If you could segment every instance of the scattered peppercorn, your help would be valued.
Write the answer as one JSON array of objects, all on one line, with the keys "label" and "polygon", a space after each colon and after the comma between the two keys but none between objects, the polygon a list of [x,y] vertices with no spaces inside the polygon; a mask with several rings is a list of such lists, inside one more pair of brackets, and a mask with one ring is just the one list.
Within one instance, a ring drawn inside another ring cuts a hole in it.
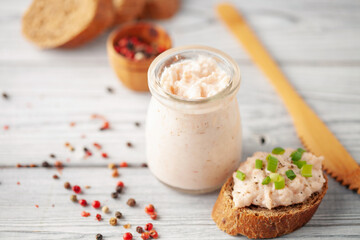
[{"label": "scattered peppercorn", "polygon": [[102,148],[101,145],[95,142],[94,144],[93,142],[94,147],[98,149],[99,150],[103,149]]},{"label": "scattered peppercorn", "polygon": [[113,88],[109,87],[107,87],[106,89],[109,93],[113,94],[111,93],[115,93],[114,92]]},{"label": "scattered peppercorn", "polygon": [[92,206],[96,209],[100,208],[100,204],[101,205],[99,201],[96,200],[92,202]]},{"label": "scattered peppercorn", "polygon": [[132,146],[133,148],[133,144],[131,142],[127,142],[127,147],[131,148]]},{"label": "scattered peppercorn", "polygon": [[135,126],[138,127],[140,127],[140,123],[139,122],[135,122]]},{"label": "scattered peppercorn", "polygon": [[22,166],[19,162],[16,166],[17,168],[21,168]]},{"label": "scattered peppercorn", "polygon": [[81,190],[80,186],[76,185],[75,186],[74,185],[72,189],[75,193],[79,194],[81,191]]},{"label": "scattered peppercorn", "polygon": [[123,239],[124,240],[132,240],[133,238],[132,234],[130,232],[126,232],[125,234],[124,232]]},{"label": "scattered peppercorn", "polygon": [[149,204],[149,205],[145,207],[145,211],[147,214],[151,214],[154,213],[155,208],[154,207],[152,204]]},{"label": "scattered peppercorn", "polygon": [[118,211],[115,212],[115,217],[119,219],[122,217],[122,213]]},{"label": "scattered peppercorn", "polygon": [[113,217],[112,218],[111,217],[109,221],[110,225],[114,226],[117,225],[117,219]]},{"label": "scattered peppercorn", "polygon": [[152,220],[156,220],[157,219],[157,215],[158,214],[154,213],[150,215],[150,217]]},{"label": "scattered peppercorn", "polygon": [[140,233],[140,234],[144,232],[143,228],[141,226],[137,226],[139,227],[136,227],[136,232]]},{"label": "scattered peppercorn", "polygon": [[83,211],[82,210],[81,216],[85,217],[89,217],[91,214],[89,212]]},{"label": "scattered peppercorn", "polygon": [[107,213],[109,213],[109,209],[108,206],[104,206],[102,209],[102,212]]},{"label": "scattered peppercorn", "polygon": [[117,186],[116,188],[116,192],[119,193],[121,193],[123,188],[121,186]]},{"label": "scattered peppercorn", "polygon": [[58,175],[54,174],[53,177],[53,179],[59,179]]},{"label": "scattered peppercorn", "polygon": [[90,189],[92,187],[88,185],[85,185],[86,190],[87,189]]},{"label": "scattered peppercorn", "polygon": [[112,173],[112,177],[116,178],[117,177],[119,176],[119,173],[117,169],[114,169]]},{"label": "scattered peppercorn", "polygon": [[153,229],[153,224],[152,223],[148,223],[146,224],[144,229],[147,231],[149,231]]},{"label": "scattered peppercorn", "polygon": [[96,240],[103,240],[103,236],[101,234],[97,234],[96,236]]},{"label": "scattered peppercorn", "polygon": [[150,238],[150,236],[149,232],[144,232],[141,234],[141,238],[144,240],[146,240]]},{"label": "scattered peppercorn", "polygon": [[117,166],[113,163],[109,163],[108,166],[109,169],[115,169],[116,167]]},{"label": "scattered peppercorn", "polygon": [[100,131],[102,131],[106,130],[110,128],[109,126],[109,122],[107,121],[105,121],[100,129]]},{"label": "scattered peppercorn", "polygon": [[141,167],[147,168],[148,167],[147,163],[143,163],[142,162]]},{"label": "scattered peppercorn", "polygon": [[131,207],[132,207],[136,205],[136,203],[135,199],[131,198],[129,200],[128,198],[127,205]]},{"label": "scattered peppercorn", "polygon": [[42,164],[42,167],[48,168],[52,166],[46,161],[45,160]]},{"label": "scattered peppercorn", "polygon": [[157,239],[158,238],[158,234],[157,231],[156,231],[153,229],[149,231],[149,233],[151,237],[152,238]]},{"label": "scattered peppercorn", "polygon": [[33,164],[28,165],[32,168],[37,167],[39,166],[35,164]]},{"label": "scattered peppercorn", "polygon": [[56,157],[54,154],[50,154],[51,159],[52,158],[56,158]]},{"label": "scattered peppercorn", "polygon": [[61,161],[55,161],[55,162],[54,166],[59,169],[62,169],[63,167],[63,165]]},{"label": "scattered peppercorn", "polygon": [[125,229],[129,229],[131,226],[132,225],[128,223],[128,224],[123,225],[123,226]]},{"label": "scattered peppercorn", "polygon": [[128,167],[128,166],[127,162],[122,162],[122,164],[121,162],[119,166],[122,167]]},{"label": "scattered peppercorn", "polygon": [[69,182],[65,182],[64,185],[65,190],[66,189],[70,189],[71,187],[70,183]]},{"label": "scattered peppercorn", "polygon": [[102,217],[100,214],[96,214],[96,219],[99,221],[101,221]]},{"label": "scattered peppercorn", "polygon": [[86,207],[87,205],[87,201],[85,199],[81,199],[78,201],[81,206]]},{"label": "scattered peppercorn", "polygon": [[4,93],[3,91],[2,96],[4,99],[9,99],[9,97],[7,93],[5,91]]},{"label": "scattered peppercorn", "polygon": [[108,157],[107,153],[103,152],[102,154],[101,152],[102,157],[104,158],[108,158]]},{"label": "scattered peppercorn", "polygon": [[117,186],[124,187],[124,183],[122,181],[118,181],[117,184]]},{"label": "scattered peppercorn", "polygon": [[111,197],[115,199],[118,197],[118,193],[117,192],[113,192],[112,194],[111,192]]},{"label": "scattered peppercorn", "polygon": [[76,202],[77,202],[77,196],[75,195],[71,195],[70,198],[71,201]]},{"label": "scattered peppercorn", "polygon": [[77,124],[75,122],[70,122],[70,127],[73,127]]},{"label": "scattered peppercorn", "polygon": [[36,208],[39,208],[39,205],[35,205]]}]

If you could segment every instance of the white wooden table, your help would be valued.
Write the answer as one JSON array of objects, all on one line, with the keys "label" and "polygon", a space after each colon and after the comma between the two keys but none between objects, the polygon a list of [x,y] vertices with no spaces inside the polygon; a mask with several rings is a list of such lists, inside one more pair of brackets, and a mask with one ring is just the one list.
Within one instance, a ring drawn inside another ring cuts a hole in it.
[{"label": "white wooden table", "polygon": [[[157,208],[159,219],[153,222],[162,239],[234,239],[217,229],[210,216],[211,210],[218,193],[195,196],[175,192],[158,182],[147,169],[139,167],[145,160],[144,124],[150,94],[134,93],[124,88],[118,81],[108,63],[105,46],[107,33],[84,47],[72,50],[56,50],[40,51],[21,37],[20,28],[21,15],[31,0],[0,1],[0,92],[7,92],[9,100],[0,99],[0,239],[94,239],[97,233],[102,233],[105,239],[120,239],[124,232],[131,231],[138,240],[140,235],[135,232],[135,227],[151,221],[144,211],[144,205],[151,203]],[[238,1],[234,0],[281,67],[299,92],[321,117],[354,157],[360,161],[360,2],[355,0],[341,1],[280,0],[276,1]],[[221,49],[236,59],[242,71],[242,83],[238,96],[243,124],[243,159],[258,150],[271,150],[274,146],[297,147],[301,145],[294,130],[291,119],[280,100],[267,80],[249,59],[241,47],[215,16],[214,9],[215,1],[189,1],[184,1],[182,11],[171,20],[159,22],[169,31],[175,46],[190,44],[203,44]],[[282,238],[289,239],[349,239],[360,238],[360,196],[330,179],[328,193],[314,217],[305,227]],[[82,196],[90,202],[96,199],[109,206],[112,214],[102,214],[105,220],[98,223],[94,218],[97,212],[91,207],[84,208],[92,214],[88,219],[79,215],[84,209],[68,200],[72,192],[63,188],[64,181],[83,186],[90,185]],[[54,164],[54,160],[48,156],[52,153],[67,165],[57,181],[51,177],[58,172],[54,169],[34,168],[15,168],[16,164],[40,164],[45,160]],[[81,158],[84,145],[90,148],[93,142],[101,143],[110,157],[106,161],[94,150],[94,156],[85,160]],[[118,163],[126,160],[132,167],[120,169],[120,178],[112,178],[107,163]],[[90,119],[92,113],[102,114],[110,120],[112,130],[99,132],[100,121]],[[125,192],[116,200],[109,197],[119,179],[126,184]],[[115,210],[120,210],[125,216],[115,228],[107,222]],[[138,204],[135,208],[127,207],[126,200],[131,197],[135,198]],[[73,154],[64,145],[65,141],[70,143],[77,149]],[[115,90],[114,94],[107,93],[106,87],[111,87]],[[131,229],[124,229],[123,224],[131,223]],[[126,146],[128,140],[134,144],[133,149]],[[135,127],[134,122],[141,122],[141,127]],[[70,128],[70,122],[75,122],[76,126]],[[8,130],[3,129],[3,125],[10,125]],[[265,143],[260,143],[263,136]]]}]

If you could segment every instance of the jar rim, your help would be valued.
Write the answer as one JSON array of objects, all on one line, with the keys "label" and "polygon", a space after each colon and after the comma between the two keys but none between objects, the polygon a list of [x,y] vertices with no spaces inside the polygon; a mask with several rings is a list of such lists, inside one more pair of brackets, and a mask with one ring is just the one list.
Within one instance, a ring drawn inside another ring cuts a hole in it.
[{"label": "jar rim", "polygon": [[[234,59],[230,57],[230,56],[219,50],[211,47],[199,45],[189,45],[180,47],[172,48],[162,53],[154,59],[150,66],[148,70],[148,82],[149,88],[152,94],[157,96],[165,100],[171,100],[175,101],[179,103],[188,104],[203,104],[213,102],[224,98],[232,95],[238,91],[240,85],[241,77],[240,70]],[[189,99],[178,96],[167,91],[161,86],[159,76],[157,73],[159,72],[161,66],[167,61],[180,55],[184,53],[194,53],[196,52],[201,53],[216,57],[221,60],[224,64],[228,66],[231,71],[230,79],[228,85],[223,89],[217,93],[209,97],[203,98]]]}]

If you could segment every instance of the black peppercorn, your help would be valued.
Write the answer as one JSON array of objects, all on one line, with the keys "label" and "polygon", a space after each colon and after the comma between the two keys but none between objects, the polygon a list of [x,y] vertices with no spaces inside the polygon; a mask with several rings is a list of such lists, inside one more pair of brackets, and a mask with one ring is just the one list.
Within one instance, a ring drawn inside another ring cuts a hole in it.
[{"label": "black peppercorn", "polygon": [[118,193],[117,192],[113,192],[112,194],[111,192],[111,197],[115,199],[118,197]]},{"label": "black peppercorn", "polygon": [[7,93],[3,92],[2,95],[2,96],[4,99],[8,99],[9,97]]},{"label": "black peppercorn", "polygon": [[104,237],[100,234],[97,234],[96,236],[96,240],[102,240],[103,238]]},{"label": "black peppercorn", "polygon": [[119,193],[121,193],[123,188],[121,186],[117,186],[116,188],[116,192]]},{"label": "black peppercorn", "polygon": [[147,163],[143,163],[142,162],[141,167],[147,168],[145,167],[148,167]]},{"label": "black peppercorn", "polygon": [[71,187],[70,183],[69,182],[65,182],[64,185],[65,190],[66,189],[70,189]]},{"label": "black peppercorn", "polygon": [[115,217],[119,219],[122,217],[122,213],[118,211],[115,212]]},{"label": "black peppercorn", "polygon": [[140,234],[144,232],[143,228],[140,226],[139,225],[136,229],[136,232],[140,233]]},{"label": "black peppercorn", "polygon": [[135,199],[131,198],[129,200],[128,198],[127,205],[130,205],[128,206],[132,207],[136,205],[136,203]]},{"label": "black peppercorn", "polygon": [[131,142],[127,142],[127,146],[130,148],[133,147],[133,146]]},{"label": "black peppercorn", "polygon": [[45,160],[42,164],[42,167],[48,168],[52,166],[46,161]]},{"label": "black peppercorn", "polygon": [[50,154],[51,159],[52,158],[55,158],[56,156],[54,154]]}]

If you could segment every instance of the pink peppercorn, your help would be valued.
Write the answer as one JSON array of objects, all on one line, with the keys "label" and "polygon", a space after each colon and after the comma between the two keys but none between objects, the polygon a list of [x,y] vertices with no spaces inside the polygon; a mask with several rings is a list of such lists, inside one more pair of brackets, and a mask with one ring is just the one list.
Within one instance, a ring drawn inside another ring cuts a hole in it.
[{"label": "pink peppercorn", "polygon": [[118,181],[117,186],[122,187],[124,187],[124,183],[122,181]]},{"label": "pink peppercorn", "polygon": [[108,157],[107,153],[104,152],[101,154],[103,158],[108,158]]},{"label": "pink peppercorn", "polygon": [[121,164],[120,162],[120,167],[128,167],[128,166],[127,162],[122,162]]},{"label": "pink peppercorn", "polygon": [[87,217],[91,215],[89,212],[84,211],[80,214],[82,215],[80,216]]},{"label": "pink peppercorn", "polygon": [[96,200],[92,202],[92,206],[96,209],[100,207],[100,205],[101,205],[99,201]]},{"label": "pink peppercorn", "polygon": [[81,190],[80,186],[76,185],[75,186],[74,185],[72,189],[75,193],[79,194],[81,191]]},{"label": "pink peppercorn", "polygon": [[132,234],[130,232],[126,232],[125,234],[124,232],[123,239],[124,240],[132,240],[133,238]]},{"label": "pink peppercorn", "polygon": [[150,236],[149,232],[144,232],[141,234],[141,238],[144,240],[146,240],[150,238]]},{"label": "pink peppercorn", "polygon": [[102,217],[100,214],[96,214],[96,219],[99,221],[101,221]]},{"label": "pink peppercorn", "polygon": [[147,231],[149,231],[153,229],[153,224],[152,223],[148,223],[146,224],[144,229]]},{"label": "pink peppercorn", "polygon": [[86,207],[87,205],[87,201],[85,199],[81,199],[78,201],[81,206]]}]

